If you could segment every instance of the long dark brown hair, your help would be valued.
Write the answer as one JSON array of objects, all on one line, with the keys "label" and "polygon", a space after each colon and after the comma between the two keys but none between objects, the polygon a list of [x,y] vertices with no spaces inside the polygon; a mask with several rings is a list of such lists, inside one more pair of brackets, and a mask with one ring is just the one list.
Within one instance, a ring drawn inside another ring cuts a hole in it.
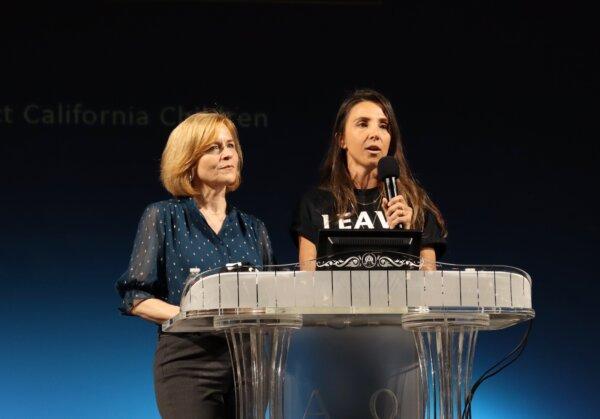
[{"label": "long dark brown hair", "polygon": [[[388,156],[394,156],[399,165],[400,171],[399,183],[401,192],[413,210],[412,229],[423,229],[425,221],[425,210],[431,211],[435,217],[445,237],[446,234],[445,222],[438,207],[433,203],[425,191],[414,178],[404,154],[402,139],[398,123],[392,107],[388,99],[378,92],[368,89],[363,89],[355,91],[345,98],[339,109],[334,123],[330,146],[321,170],[320,188],[331,192],[334,198],[334,209],[337,216],[350,212],[356,212],[357,206],[357,200],[354,191],[355,187],[348,170],[346,150],[342,149],[340,140],[343,135],[348,116],[352,108],[358,103],[368,101],[379,105],[388,120],[388,130],[391,136]],[[383,190],[383,184],[379,186]]]}]

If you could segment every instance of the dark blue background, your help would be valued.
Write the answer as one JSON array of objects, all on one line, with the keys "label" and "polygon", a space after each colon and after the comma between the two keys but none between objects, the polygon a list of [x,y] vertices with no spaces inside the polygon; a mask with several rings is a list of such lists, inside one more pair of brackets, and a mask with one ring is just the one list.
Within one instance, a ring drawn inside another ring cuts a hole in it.
[{"label": "dark blue background", "polygon": [[[160,155],[171,127],[160,123],[158,113],[166,106],[200,107],[217,105],[229,111],[267,114],[267,125],[239,129],[246,162],[242,187],[230,196],[231,202],[266,221],[280,262],[294,262],[297,254],[288,232],[292,210],[301,193],[316,181],[337,107],[345,93],[359,87],[377,88],[392,100],[404,133],[408,159],[416,175],[445,215],[450,233],[446,262],[517,265],[532,274],[537,318],[528,347],[519,362],[480,388],[474,406],[475,418],[591,418],[597,389],[596,325],[598,205],[595,201],[598,179],[597,81],[591,67],[598,54],[596,26],[589,11],[574,5],[557,7],[542,3],[444,5],[426,1],[414,6],[395,6],[373,2],[303,2],[315,4],[236,3],[117,3],[60,10],[50,6],[10,11],[0,16],[2,51],[0,108],[13,108],[12,120],[0,111],[2,198],[0,209],[3,338],[0,347],[0,418],[108,418],[157,417],[152,390],[151,366],[156,328],[139,320],[119,317],[113,284],[127,264],[138,218],[146,204],[168,197],[157,180]],[[133,108],[149,112],[149,126],[30,124],[23,119],[23,110],[30,104],[54,108],[60,103],[96,110]],[[514,346],[523,331],[522,327],[481,335],[475,376]]]}]

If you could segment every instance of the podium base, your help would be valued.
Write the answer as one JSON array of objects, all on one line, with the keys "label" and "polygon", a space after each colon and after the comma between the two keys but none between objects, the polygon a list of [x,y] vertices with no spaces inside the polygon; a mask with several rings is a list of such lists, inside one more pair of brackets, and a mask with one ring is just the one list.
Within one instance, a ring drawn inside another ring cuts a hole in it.
[{"label": "podium base", "polygon": [[480,313],[428,313],[409,313],[403,317],[403,327],[413,332],[419,358],[421,377],[421,392],[424,403],[425,418],[453,419],[461,417],[470,383],[475,349],[478,330],[489,327],[490,319],[488,314]]},{"label": "podium base", "polygon": [[231,355],[234,374],[236,401],[236,418],[241,419],[283,419],[283,387],[286,357],[288,353],[291,333],[302,326],[302,315],[247,315],[228,315],[216,316],[214,321],[215,327],[225,331]]}]

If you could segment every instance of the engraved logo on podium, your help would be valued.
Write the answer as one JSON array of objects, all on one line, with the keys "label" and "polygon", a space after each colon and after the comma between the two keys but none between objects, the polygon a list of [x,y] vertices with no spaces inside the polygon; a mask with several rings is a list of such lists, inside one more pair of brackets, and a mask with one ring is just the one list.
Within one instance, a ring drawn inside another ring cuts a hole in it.
[{"label": "engraved logo on podium", "polygon": [[326,408],[318,389],[314,389],[311,393],[309,400],[302,419],[315,418],[331,419],[331,418]]},{"label": "engraved logo on podium", "polygon": [[370,269],[376,266],[377,259],[374,254],[370,253],[367,253],[362,256],[362,266],[365,268]]},{"label": "engraved logo on podium", "polygon": [[369,252],[358,256],[351,256],[347,258],[332,258],[327,260],[317,261],[317,268],[324,268],[333,267],[340,268],[360,268],[371,269],[376,267],[385,268],[419,268],[421,264],[409,259],[402,259]]},{"label": "engraved logo on podium", "polygon": [[[397,417],[398,411],[399,406],[398,399],[395,393],[388,389],[383,388],[373,393],[370,399],[369,406],[372,419],[392,419]],[[390,398],[392,402],[392,407],[388,415],[383,418],[378,415],[377,410],[377,406],[380,394],[384,394],[386,398]]]}]

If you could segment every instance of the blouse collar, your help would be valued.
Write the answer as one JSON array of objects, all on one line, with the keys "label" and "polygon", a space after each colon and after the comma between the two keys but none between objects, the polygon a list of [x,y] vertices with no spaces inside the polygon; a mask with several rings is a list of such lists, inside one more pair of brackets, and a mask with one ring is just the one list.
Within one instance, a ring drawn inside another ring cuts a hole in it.
[{"label": "blouse collar", "polygon": [[[197,203],[193,197],[189,197],[181,199],[183,202],[189,213],[192,221],[195,224],[200,228],[207,230],[210,233],[217,235],[208,224],[205,218],[198,207]],[[237,209],[231,205],[227,201],[226,212],[226,216],[223,222],[219,235],[223,232],[226,227],[235,216]]]}]

